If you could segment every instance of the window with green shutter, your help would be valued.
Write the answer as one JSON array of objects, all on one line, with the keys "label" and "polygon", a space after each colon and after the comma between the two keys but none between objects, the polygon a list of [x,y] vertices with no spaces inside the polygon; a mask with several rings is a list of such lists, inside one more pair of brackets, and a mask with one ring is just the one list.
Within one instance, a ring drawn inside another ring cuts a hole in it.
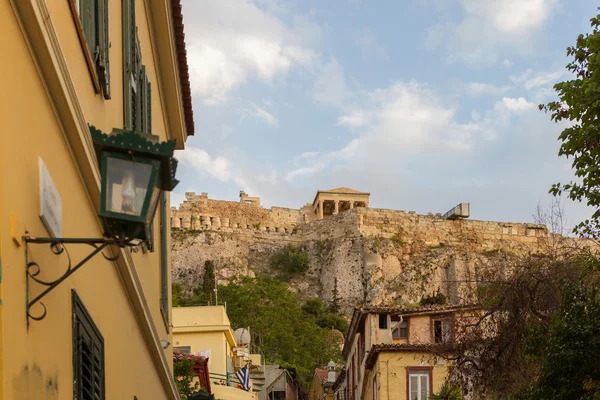
[{"label": "window with green shutter", "polygon": [[110,46],[108,34],[108,0],[69,0],[73,12],[76,17],[76,23],[80,38],[87,62],[89,66],[96,89],[106,99],[111,99],[110,80],[110,63],[109,50]]},{"label": "window with green shutter", "polygon": [[105,400],[105,394],[104,342],[102,336],[76,292],[72,289],[73,341],[73,367],[74,399]]},{"label": "window with green shutter", "polygon": [[123,0],[123,68],[124,112],[124,123],[125,129],[132,130],[147,134],[152,134],[151,113],[151,85],[148,78],[146,68],[142,63],[142,58],[141,49],[138,32],[136,24],[135,0]]},{"label": "window with green shutter", "polygon": [[169,298],[168,294],[169,284],[169,271],[168,242],[169,234],[168,219],[169,211],[166,194],[162,192],[159,202],[160,210],[160,262],[161,284],[161,308],[167,327],[169,324],[169,304],[168,302]]}]

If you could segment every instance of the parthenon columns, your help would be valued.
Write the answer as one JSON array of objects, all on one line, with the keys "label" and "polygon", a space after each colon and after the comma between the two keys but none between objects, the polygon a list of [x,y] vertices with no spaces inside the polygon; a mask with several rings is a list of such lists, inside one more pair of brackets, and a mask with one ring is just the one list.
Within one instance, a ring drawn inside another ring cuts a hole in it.
[{"label": "parthenon columns", "polygon": [[334,200],[334,209],[333,213],[334,215],[339,213],[339,200]]}]

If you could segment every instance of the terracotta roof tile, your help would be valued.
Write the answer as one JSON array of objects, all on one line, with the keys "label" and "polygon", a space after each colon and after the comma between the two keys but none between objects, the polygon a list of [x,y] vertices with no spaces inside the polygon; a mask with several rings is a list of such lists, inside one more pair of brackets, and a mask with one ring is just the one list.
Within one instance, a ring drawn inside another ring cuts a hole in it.
[{"label": "terracotta roof tile", "polygon": [[189,77],[189,72],[187,58],[187,54],[185,42],[185,37],[182,12],[181,0],[171,0],[173,21],[174,22],[175,38],[178,63],[184,113],[187,135],[193,136],[195,131],[191,95],[191,89]]},{"label": "terracotta roof tile", "polygon": [[328,377],[328,372],[326,369],[316,368],[315,369],[315,373],[319,378],[322,382],[326,382]]},{"label": "terracotta roof tile", "polygon": [[369,353],[365,362],[365,369],[371,369],[376,361],[379,353],[384,352],[431,352],[433,348],[433,345],[419,344],[381,344],[377,345],[373,345]]}]

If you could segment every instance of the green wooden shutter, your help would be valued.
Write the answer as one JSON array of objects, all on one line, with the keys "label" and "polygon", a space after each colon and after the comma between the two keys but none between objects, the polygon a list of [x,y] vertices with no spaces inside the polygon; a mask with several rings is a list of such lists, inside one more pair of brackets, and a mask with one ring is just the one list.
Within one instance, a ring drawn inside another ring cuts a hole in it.
[{"label": "green wooden shutter", "polygon": [[79,6],[80,18],[82,27],[86,40],[88,49],[93,61],[96,50],[97,38],[97,29],[96,25],[97,17],[97,11],[96,0],[80,0]]},{"label": "green wooden shutter", "polygon": [[140,95],[140,100],[141,122],[140,120],[141,131],[146,134],[152,134],[151,123],[151,89],[149,79],[148,79],[146,67],[142,64],[139,83],[141,96]]},{"label": "green wooden shutter", "polygon": [[139,131],[143,133],[149,133],[145,130],[147,129],[146,122],[147,105],[146,104],[146,94],[147,90],[146,83],[146,69],[145,65],[142,65],[140,70],[138,83],[139,91],[139,100],[138,104],[139,112],[139,121],[138,125],[139,127]]},{"label": "green wooden shutter", "polygon": [[110,46],[109,42],[108,11],[108,0],[97,0],[97,6],[98,36],[98,51],[97,70],[101,88],[105,99],[111,99],[110,80],[110,63],[109,50]]},{"label": "green wooden shutter", "polygon": [[167,197],[165,193],[161,192],[159,201],[160,209],[160,265],[161,287],[161,306],[165,320],[169,325],[169,309],[168,286],[169,267],[168,246],[169,227],[168,226],[168,216]]},{"label": "green wooden shutter", "polygon": [[146,115],[147,120],[146,125],[147,123],[147,132],[148,134],[152,134],[152,97],[151,84],[149,81],[147,75],[146,78],[146,86],[147,86],[146,90],[147,102],[146,100],[147,110],[147,117]]},{"label": "green wooden shutter", "polygon": [[135,91],[133,86],[135,85],[135,64],[134,60],[136,56],[135,45],[136,34],[135,21],[135,0],[123,0],[123,10],[122,14],[123,18],[122,28],[123,32],[123,88],[124,116],[124,125],[125,129],[134,129],[135,122],[134,105]]}]

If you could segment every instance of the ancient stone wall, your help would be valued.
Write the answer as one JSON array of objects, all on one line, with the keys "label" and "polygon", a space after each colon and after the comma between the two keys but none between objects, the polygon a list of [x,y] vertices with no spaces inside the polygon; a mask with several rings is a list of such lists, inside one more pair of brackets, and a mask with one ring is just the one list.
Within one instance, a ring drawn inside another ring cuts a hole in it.
[{"label": "ancient stone wall", "polygon": [[235,202],[209,199],[207,193],[197,196],[192,191],[186,194],[186,199],[180,206],[171,208],[171,227],[175,228],[199,230],[209,230],[213,228],[227,227],[244,229],[254,227],[272,231],[292,230],[297,224],[305,222],[300,210],[278,207],[266,209],[256,204],[249,204],[245,201]]},{"label": "ancient stone wall", "polygon": [[[508,257],[515,257],[546,250],[560,242],[562,246],[577,246],[582,242],[551,234],[544,225],[466,220],[446,220],[437,215],[419,215],[413,212],[378,209],[355,208],[321,220],[304,223],[294,220],[302,215],[298,210],[274,207],[269,210],[259,207],[231,202],[210,202],[205,202],[213,215],[203,221],[210,221],[210,225],[200,222],[178,230],[175,222],[173,233],[173,280],[192,286],[201,282],[204,261],[210,260],[215,263],[217,276],[224,283],[228,278],[238,275],[251,275],[256,272],[276,274],[269,265],[269,259],[276,251],[289,244],[303,248],[308,253],[310,267],[308,272],[289,281],[290,288],[305,296],[320,296],[326,303],[332,301],[336,282],[342,307],[348,312],[356,305],[399,304],[416,303],[423,297],[441,291],[450,302],[468,301],[474,292],[476,281],[500,274],[506,274],[510,267],[506,261]],[[201,210],[190,211],[191,207],[182,206],[173,214],[183,222],[189,214],[192,221]],[[214,224],[215,218],[220,219],[220,224]],[[228,224],[223,223],[226,218],[230,218]]]}]

